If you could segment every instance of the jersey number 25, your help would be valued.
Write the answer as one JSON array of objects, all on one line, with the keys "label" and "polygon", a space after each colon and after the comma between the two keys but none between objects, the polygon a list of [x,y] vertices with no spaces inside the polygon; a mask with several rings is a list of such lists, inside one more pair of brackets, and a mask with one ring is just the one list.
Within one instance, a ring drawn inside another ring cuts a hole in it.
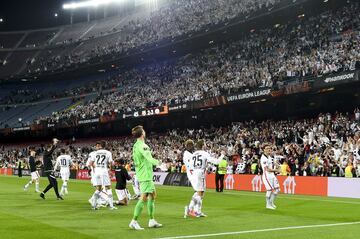
[{"label": "jersey number 25", "polygon": [[202,166],[202,162],[201,155],[196,155],[198,156],[194,156],[193,158],[194,166],[193,164],[194,168],[198,168],[196,167],[201,168]]}]

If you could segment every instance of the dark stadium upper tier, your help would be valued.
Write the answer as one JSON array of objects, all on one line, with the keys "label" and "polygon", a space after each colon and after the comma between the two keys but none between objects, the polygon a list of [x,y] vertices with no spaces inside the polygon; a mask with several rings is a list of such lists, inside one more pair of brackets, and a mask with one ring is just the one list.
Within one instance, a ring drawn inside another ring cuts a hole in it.
[{"label": "dark stadium upper tier", "polygon": [[[6,78],[10,76],[31,74],[56,70],[63,67],[63,65],[45,66],[57,59],[67,58],[69,62],[64,63],[72,65],[86,62],[92,58],[114,53],[122,54],[132,49],[158,42],[164,39],[175,38],[187,34],[197,32],[220,23],[230,22],[234,19],[245,19],[252,14],[258,14],[271,11],[280,2],[292,3],[295,1],[285,0],[229,0],[225,1],[211,0],[177,0],[173,1],[165,1],[156,9],[143,9],[127,15],[117,16],[86,23],[80,23],[56,28],[13,33],[0,33],[0,50],[4,48],[11,56],[11,52],[32,49],[37,49],[24,59],[11,59],[7,56],[0,61],[3,65],[0,69],[0,78]],[[18,61],[22,62],[21,66],[11,67],[11,72],[4,69]]]}]

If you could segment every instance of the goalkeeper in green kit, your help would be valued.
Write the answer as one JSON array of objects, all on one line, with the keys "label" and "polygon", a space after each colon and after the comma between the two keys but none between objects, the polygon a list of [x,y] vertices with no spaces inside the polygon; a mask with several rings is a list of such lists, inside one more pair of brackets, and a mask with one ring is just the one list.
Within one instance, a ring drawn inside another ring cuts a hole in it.
[{"label": "goalkeeper in green kit", "polygon": [[147,207],[149,216],[150,217],[148,226],[151,228],[155,228],[162,227],[162,224],[159,224],[154,218],[156,192],[153,180],[153,166],[159,165],[159,161],[152,158],[151,152],[149,148],[145,143],[145,138],[146,134],[142,126],[137,126],[132,129],[132,135],[137,138],[136,142],[133,146],[133,157],[135,168],[136,175],[138,179],[140,186],[141,196],[138,202],[135,207],[134,212],[134,216],[132,220],[129,225],[130,228],[137,230],[141,230],[145,229],[141,227],[137,221],[146,203],[147,203]]}]

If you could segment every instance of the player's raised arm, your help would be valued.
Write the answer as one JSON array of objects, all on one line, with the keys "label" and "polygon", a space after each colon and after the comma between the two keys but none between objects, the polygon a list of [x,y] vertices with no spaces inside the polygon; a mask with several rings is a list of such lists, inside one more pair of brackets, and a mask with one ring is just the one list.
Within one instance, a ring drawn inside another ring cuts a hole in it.
[{"label": "player's raised arm", "polygon": [[46,149],[44,153],[44,155],[48,156],[51,155],[52,155],[52,154],[55,150],[59,141],[58,139],[54,138],[53,141],[52,147],[50,149]]},{"label": "player's raised arm", "polygon": [[221,154],[219,158],[216,158],[212,157],[209,153],[208,156],[208,162],[212,163],[213,164],[218,165],[223,158],[224,158],[225,154],[225,152],[223,151],[221,151]]}]

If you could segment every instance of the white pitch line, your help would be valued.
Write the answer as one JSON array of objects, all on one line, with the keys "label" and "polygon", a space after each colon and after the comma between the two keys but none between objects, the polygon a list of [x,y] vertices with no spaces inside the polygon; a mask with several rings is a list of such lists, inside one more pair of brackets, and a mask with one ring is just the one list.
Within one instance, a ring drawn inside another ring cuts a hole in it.
[{"label": "white pitch line", "polygon": [[[332,200],[331,197],[327,200],[328,199],[324,199],[313,197],[315,198],[310,198],[298,197],[301,195],[292,194],[288,194],[280,193],[280,195],[276,198],[295,200],[313,201],[328,202],[333,203],[352,204],[360,205],[360,201],[348,201],[336,200]],[[236,195],[254,197],[265,197],[264,195],[256,194],[254,193],[265,193],[263,192],[258,192],[246,191],[249,193],[241,193],[245,191],[238,191],[235,190],[231,191],[227,191],[222,194],[227,195]],[[218,194],[217,192],[209,191],[208,191],[205,193]],[[172,187],[174,186],[170,186],[168,187]],[[287,194],[288,196],[288,197],[286,196]],[[310,195],[309,195],[310,197],[312,196]]]},{"label": "white pitch line", "polygon": [[215,233],[213,234],[201,234],[197,235],[181,236],[169,237],[157,238],[160,239],[175,239],[192,238],[209,237],[220,236],[231,235],[246,234],[262,232],[278,231],[287,230],[301,229],[308,228],[316,228],[325,227],[342,226],[349,225],[360,224],[360,220],[355,222],[338,223],[330,224],[309,225],[301,226],[282,227],[278,228],[264,229],[251,230],[234,232]]},{"label": "white pitch line", "polygon": [[[333,200],[329,200],[317,198],[309,198],[297,197],[297,195],[285,194],[280,194],[277,198],[294,200],[298,200],[313,201],[317,201],[335,203],[354,204],[360,204],[360,200],[359,202],[353,201],[349,201]],[[264,197],[264,195],[250,194],[243,193],[239,192],[239,193],[228,192],[223,193],[226,195],[237,195],[255,197]],[[281,196],[282,195],[289,195],[289,197]],[[211,191],[210,193],[212,193]],[[295,197],[292,197],[293,196]]]}]

